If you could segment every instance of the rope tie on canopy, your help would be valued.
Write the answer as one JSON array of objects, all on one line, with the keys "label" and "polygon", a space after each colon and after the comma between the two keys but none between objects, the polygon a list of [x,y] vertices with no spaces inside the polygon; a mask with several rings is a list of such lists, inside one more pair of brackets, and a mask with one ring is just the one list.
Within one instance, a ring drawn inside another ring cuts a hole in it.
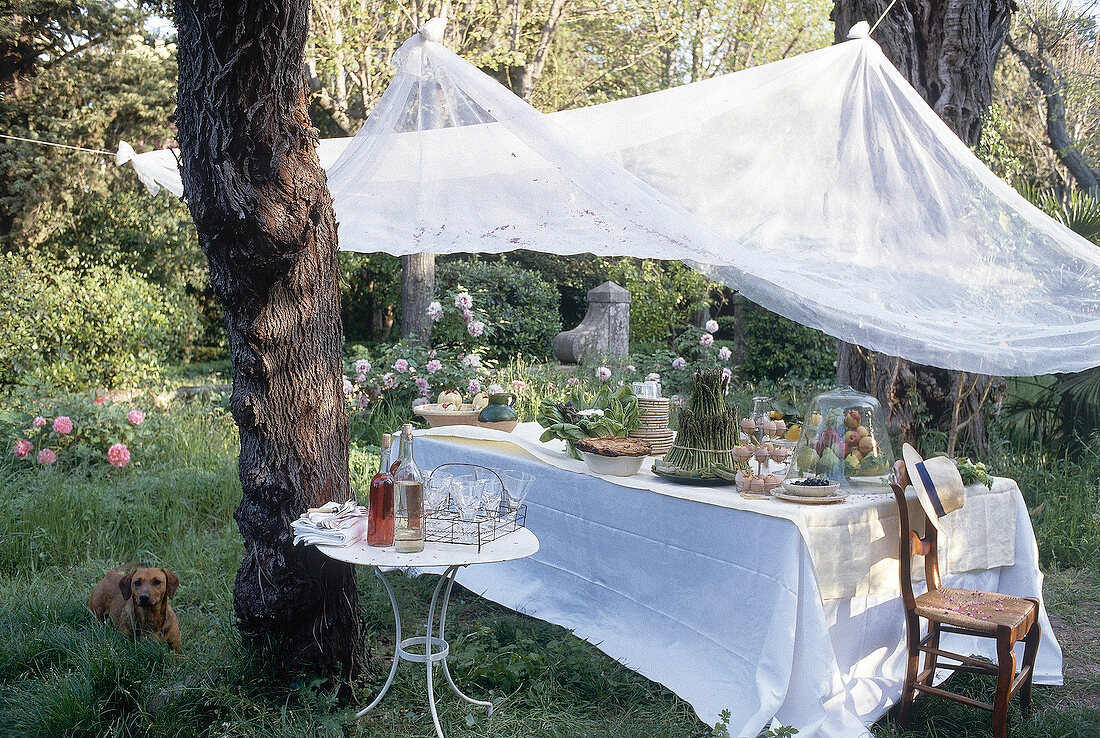
[{"label": "rope tie on canopy", "polygon": [[47,141],[27,138],[5,134],[0,134],[0,138],[13,140],[66,149],[109,156],[116,156],[115,152],[89,148]]}]

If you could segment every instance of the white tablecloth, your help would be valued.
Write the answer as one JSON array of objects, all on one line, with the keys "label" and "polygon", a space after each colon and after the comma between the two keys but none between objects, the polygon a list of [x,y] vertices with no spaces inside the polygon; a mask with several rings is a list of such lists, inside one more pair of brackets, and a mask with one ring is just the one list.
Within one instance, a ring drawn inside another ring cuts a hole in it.
[{"label": "white tablecloth", "polygon": [[[771,719],[797,727],[801,736],[858,737],[899,698],[904,665],[904,616],[897,592],[896,527],[881,504],[864,499],[848,507],[852,546],[835,537],[838,525],[826,525],[827,540],[809,522],[847,505],[807,506],[744,500],[728,488],[677,487],[676,494],[643,488],[660,481],[643,475],[611,481],[549,463],[541,449],[518,437],[493,441],[446,437],[437,430],[417,434],[416,456],[423,469],[453,461],[526,471],[540,478],[528,499],[527,524],[541,540],[540,553],[526,560],[462,571],[457,579],[464,586],[512,609],[567,627],[625,665],[664,685],[689,702],[703,721],[713,725],[723,708],[731,710],[730,735],[754,737]],[[1015,527],[1011,563],[976,569],[963,544],[947,585],[1038,597],[1042,582],[1031,524],[1018,489],[1007,481],[972,509],[1007,507]],[[1042,610],[1043,639],[1036,666],[1036,683],[1061,683],[1061,652]],[[985,640],[959,638],[944,643],[971,654],[995,655]],[[845,596],[823,598],[815,567],[821,568]],[[978,558],[996,561],[1005,551],[988,545],[984,529],[974,537],[983,552]],[[956,524],[951,548],[970,531]],[[979,520],[997,520],[998,514],[986,509]]]}]

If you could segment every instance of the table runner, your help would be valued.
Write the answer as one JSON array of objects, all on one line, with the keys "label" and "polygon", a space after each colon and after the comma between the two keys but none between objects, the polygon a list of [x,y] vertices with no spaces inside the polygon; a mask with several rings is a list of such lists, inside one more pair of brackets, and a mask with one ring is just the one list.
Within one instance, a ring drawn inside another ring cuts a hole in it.
[{"label": "table runner", "polygon": [[[824,505],[797,504],[778,500],[755,500],[742,498],[734,486],[698,486],[668,481],[651,473],[652,458],[646,460],[639,474],[628,477],[605,476],[589,471],[584,462],[567,457],[563,441],[538,442],[543,429],[536,423],[522,423],[511,434],[476,426],[458,425],[416,431],[419,436],[450,438],[466,444],[484,444],[502,453],[524,453],[556,469],[588,475],[619,486],[648,490],[666,496],[761,514],[793,522],[807,542],[822,600],[899,592],[897,571],[898,521],[896,501],[887,487],[880,494],[852,493],[843,502]],[[1015,559],[1015,495],[1019,489],[1012,479],[996,478],[992,490],[980,485],[969,486],[964,507],[944,517],[946,546],[942,546],[941,571],[962,572],[1011,565]],[[911,515],[917,520],[924,519],[912,487],[908,491]],[[912,572],[916,581],[924,581],[923,565],[916,561]],[[966,535],[952,534],[957,529]]]}]

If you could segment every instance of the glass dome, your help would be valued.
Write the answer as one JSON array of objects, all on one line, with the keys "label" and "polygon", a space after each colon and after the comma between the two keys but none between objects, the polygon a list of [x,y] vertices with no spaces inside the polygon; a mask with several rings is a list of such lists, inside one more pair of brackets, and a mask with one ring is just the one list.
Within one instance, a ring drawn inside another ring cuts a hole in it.
[{"label": "glass dome", "polygon": [[802,433],[795,447],[786,478],[823,477],[846,486],[864,484],[883,484],[887,482],[895,459],[880,404],[874,397],[856,391],[849,387],[839,387],[814,398],[806,414]]}]

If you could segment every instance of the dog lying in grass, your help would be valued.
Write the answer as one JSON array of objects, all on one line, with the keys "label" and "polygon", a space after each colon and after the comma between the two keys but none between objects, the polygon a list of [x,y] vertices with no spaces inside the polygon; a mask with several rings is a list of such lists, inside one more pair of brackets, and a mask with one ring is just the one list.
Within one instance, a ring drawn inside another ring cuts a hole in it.
[{"label": "dog lying in grass", "polygon": [[94,588],[89,599],[89,607],[96,617],[105,622],[109,617],[115,628],[133,640],[142,635],[167,644],[178,653],[181,649],[181,639],[177,618],[168,601],[176,592],[179,582],[178,577],[170,570],[159,568],[149,568],[143,562],[131,562],[109,571]]}]

